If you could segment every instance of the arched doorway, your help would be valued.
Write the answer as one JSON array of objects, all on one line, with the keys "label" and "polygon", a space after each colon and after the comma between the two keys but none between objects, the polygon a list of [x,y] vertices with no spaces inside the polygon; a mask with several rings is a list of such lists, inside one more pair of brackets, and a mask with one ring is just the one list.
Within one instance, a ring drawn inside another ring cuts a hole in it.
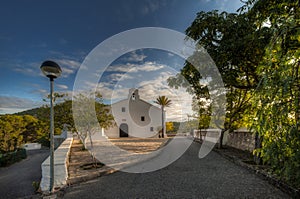
[{"label": "arched doorway", "polygon": [[128,125],[125,123],[123,123],[120,125],[119,132],[120,137],[128,137]]}]

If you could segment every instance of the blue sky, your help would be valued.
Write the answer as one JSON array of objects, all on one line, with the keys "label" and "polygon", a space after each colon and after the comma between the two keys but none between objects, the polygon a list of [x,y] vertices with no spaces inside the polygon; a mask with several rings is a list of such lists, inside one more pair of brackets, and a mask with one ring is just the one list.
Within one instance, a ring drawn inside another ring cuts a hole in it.
[{"label": "blue sky", "polygon": [[[42,100],[49,91],[49,80],[42,75],[39,66],[45,60],[54,60],[62,67],[63,75],[55,81],[55,91],[71,93],[73,88],[74,80],[77,71],[84,59],[93,48],[106,39],[120,32],[141,27],[160,27],[172,29],[183,33],[192,22],[199,11],[207,11],[215,9],[222,11],[235,12],[241,5],[240,0],[138,0],[82,1],[76,0],[72,1],[18,0],[1,1],[0,13],[0,114],[16,112],[38,106],[42,104]],[[114,101],[125,95],[126,87],[140,87],[146,91],[152,90],[152,94],[157,85],[165,86],[162,82],[169,76],[177,73],[169,67],[173,66],[182,67],[183,60],[179,57],[170,53],[157,50],[143,49],[134,52],[128,53],[115,61],[112,65],[119,68],[130,66],[134,69],[129,73],[119,73],[115,69],[107,73],[106,81],[104,77],[100,87],[107,102],[112,97],[109,82],[116,78],[118,88],[123,88],[114,92]],[[119,80],[126,79],[131,81],[125,85]],[[151,74],[147,80],[145,74]],[[132,78],[132,72],[135,76],[140,78]],[[149,95],[144,93],[150,99]],[[149,78],[156,77],[156,79]]]}]

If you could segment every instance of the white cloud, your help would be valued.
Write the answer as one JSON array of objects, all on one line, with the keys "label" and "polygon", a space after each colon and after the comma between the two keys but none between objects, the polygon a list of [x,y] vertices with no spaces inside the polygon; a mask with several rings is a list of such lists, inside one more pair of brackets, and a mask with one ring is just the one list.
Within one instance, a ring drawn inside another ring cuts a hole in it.
[{"label": "white cloud", "polygon": [[32,100],[23,98],[16,97],[0,96],[0,114],[13,113],[29,109],[37,107],[41,105],[43,103],[39,102],[36,102]]},{"label": "white cloud", "polygon": [[[122,84],[119,82],[113,88],[112,84],[102,83],[98,86],[98,90],[106,101],[116,102],[118,100],[127,98],[128,94],[128,90],[133,86],[139,89],[140,97],[144,100],[155,105],[154,102],[157,97],[164,95],[172,100],[172,105],[166,109],[167,111],[167,121],[178,121],[185,120],[188,114],[192,113],[191,107],[192,101],[192,97],[183,88],[179,89],[174,89],[169,87],[167,81],[168,78],[176,73],[176,71],[166,71],[164,72],[158,72],[152,75],[142,76],[142,81],[135,82],[135,84],[129,82]],[[122,75],[120,73],[120,78]]]},{"label": "white cloud", "polygon": [[134,78],[127,73],[123,74],[119,73],[115,73],[110,75],[107,77],[113,81],[122,81],[130,79],[132,79]]},{"label": "white cloud", "polygon": [[48,91],[45,89],[34,89],[36,90],[32,90],[31,93],[37,93],[42,95],[43,96],[49,92],[50,91]]},{"label": "white cloud", "polygon": [[130,57],[125,58],[125,61],[134,62],[140,62],[144,61],[144,59],[148,56],[146,56],[142,54],[138,54],[136,53],[138,52],[134,51],[130,53],[129,56]]},{"label": "white cloud", "polygon": [[82,83],[89,88],[96,88],[101,93],[105,103],[113,103],[128,97],[128,92],[130,88],[138,88],[142,99],[150,103],[154,104],[155,99],[159,96],[165,95],[172,100],[172,105],[167,109],[167,121],[179,121],[186,120],[188,114],[192,114],[191,103],[192,105],[192,96],[186,92],[185,88],[175,89],[169,87],[167,81],[168,78],[178,73],[179,72],[168,66],[151,62],[147,62],[141,65],[135,64],[118,65],[108,68],[108,73],[104,81],[97,84],[87,81]]},{"label": "white cloud", "polygon": [[139,72],[140,71],[144,71],[147,72],[159,70],[165,67],[165,65],[156,64],[155,62],[147,62],[143,65],[141,66],[143,67],[138,67]]},{"label": "white cloud", "polygon": [[29,109],[24,108],[26,109],[22,108],[1,108],[0,106],[0,115],[5,114],[12,114],[20,112],[27,110]]},{"label": "white cloud", "polygon": [[62,75],[63,77],[67,77],[71,74],[74,74],[75,72],[75,70],[65,67],[62,67]]},{"label": "white cloud", "polygon": [[172,57],[176,55],[174,54],[169,52],[167,53],[169,57]]},{"label": "white cloud", "polygon": [[133,65],[131,64],[128,64],[124,65],[119,65],[109,66],[106,71],[109,72],[124,72],[122,73],[128,72]]},{"label": "white cloud", "polygon": [[[242,5],[243,7],[243,5],[242,1],[231,1],[226,0],[222,1],[217,1],[219,8],[216,9],[221,11],[220,12],[224,11],[231,12],[236,12]],[[210,3],[209,1],[208,3]]]},{"label": "white cloud", "polygon": [[65,89],[64,90],[68,89],[68,86],[66,85],[60,84],[56,84],[56,88],[57,87],[61,89]]},{"label": "white cloud", "polygon": [[119,86],[113,89],[113,88],[108,87],[99,85],[97,88],[97,92],[98,90],[101,94],[104,100],[108,101],[109,103],[113,103],[120,100],[128,98],[127,97],[129,88],[124,88]]},{"label": "white cloud", "polygon": [[65,78],[72,74],[74,74],[79,68],[81,64],[81,63],[73,59],[70,59],[65,58],[61,59],[55,59],[55,63],[56,61],[60,66],[62,69],[62,77],[66,77]]},{"label": "white cloud", "polygon": [[[67,77],[72,74],[73,74],[77,71],[81,64],[81,63],[72,59],[68,59],[64,58],[62,59],[52,59],[61,67],[62,71],[62,77]],[[17,64],[13,70],[20,73],[31,76],[43,76],[43,75],[40,69],[41,63],[39,62],[31,62],[23,65]]]},{"label": "white cloud", "polygon": [[150,0],[148,1],[144,1],[144,3],[141,9],[141,13],[144,15],[147,15],[157,11],[158,10],[162,7],[167,5],[165,1],[161,0],[156,1],[154,0]]},{"label": "white cloud", "polygon": [[20,72],[24,74],[34,74],[34,70],[31,68],[16,68],[15,70],[16,72]]},{"label": "white cloud", "polygon": [[163,96],[163,95],[167,97],[172,101],[172,105],[171,106],[166,108],[167,114],[167,120],[170,121],[176,121],[181,120],[186,118],[187,114],[191,114],[192,110],[191,109],[192,100],[192,96],[188,94],[185,90],[186,89],[173,89],[168,87],[166,82],[164,78],[159,78],[150,83],[149,81],[146,85],[144,81],[142,86],[139,88],[140,92],[143,99],[151,103],[152,102],[159,96]]},{"label": "white cloud", "polygon": [[176,73],[175,71],[170,72],[169,70],[168,72],[164,72],[154,79],[140,82],[139,87],[140,92],[143,99],[149,102],[153,102],[158,96],[163,96],[163,95],[167,97],[172,101],[172,105],[171,106],[166,108],[167,114],[167,120],[170,121],[179,121],[185,119],[187,116],[187,114],[191,114],[192,112],[191,106],[192,102],[192,96],[186,92],[184,88],[174,89],[169,87],[167,81],[168,78]]},{"label": "white cloud", "polygon": [[27,63],[20,65],[22,64],[16,64],[16,65],[13,70],[19,73],[21,73],[25,75],[32,76],[41,76],[42,74],[41,69],[40,71],[40,67],[41,63],[33,62],[29,63],[25,64]]},{"label": "white cloud", "polygon": [[81,63],[77,61],[70,59],[58,59],[56,60],[59,65],[62,66],[74,69],[76,69],[76,70],[80,67]]},{"label": "white cloud", "polygon": [[146,62],[142,64],[132,64],[128,63],[124,65],[119,65],[109,66],[107,69],[108,72],[127,72],[132,73],[143,72],[147,72],[156,71],[161,69],[165,67],[165,65],[154,63],[156,62]]}]

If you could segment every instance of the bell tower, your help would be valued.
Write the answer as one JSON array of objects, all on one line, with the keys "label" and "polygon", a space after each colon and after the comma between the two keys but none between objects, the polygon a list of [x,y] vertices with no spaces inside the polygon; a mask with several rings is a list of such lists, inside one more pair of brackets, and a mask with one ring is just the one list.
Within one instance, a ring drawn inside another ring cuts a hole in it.
[{"label": "bell tower", "polygon": [[139,99],[139,96],[138,89],[132,88],[129,90],[128,100],[129,99],[134,101]]}]

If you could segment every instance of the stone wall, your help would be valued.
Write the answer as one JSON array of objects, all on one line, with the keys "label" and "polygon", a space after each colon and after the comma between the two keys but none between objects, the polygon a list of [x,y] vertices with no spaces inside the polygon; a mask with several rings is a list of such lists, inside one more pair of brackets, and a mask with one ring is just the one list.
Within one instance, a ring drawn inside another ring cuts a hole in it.
[{"label": "stone wall", "polygon": [[226,141],[226,145],[239,149],[244,150],[250,151],[252,152],[255,148],[255,135],[251,132],[248,130],[244,128],[242,128],[235,131],[230,133],[225,133]]},{"label": "stone wall", "polygon": [[[225,145],[239,149],[244,150],[246,150],[252,152],[255,148],[255,137],[254,133],[245,128],[240,128],[230,133],[227,130],[224,134],[223,141],[223,145]],[[192,133],[193,138],[200,141],[207,140],[215,143],[219,143],[219,139],[221,131],[220,129],[194,129]],[[259,144],[258,142],[257,145]]]}]

